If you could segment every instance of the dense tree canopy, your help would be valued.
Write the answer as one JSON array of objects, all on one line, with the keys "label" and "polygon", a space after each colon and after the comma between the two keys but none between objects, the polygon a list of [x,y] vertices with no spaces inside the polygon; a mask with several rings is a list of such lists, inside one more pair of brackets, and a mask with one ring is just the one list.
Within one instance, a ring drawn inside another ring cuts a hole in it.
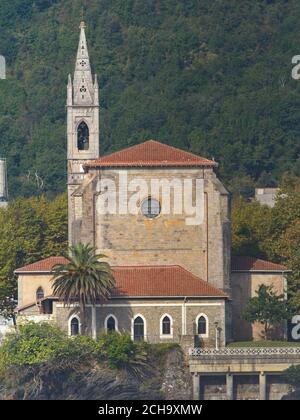
[{"label": "dense tree canopy", "polygon": [[300,216],[299,212],[300,206],[300,181],[299,177],[291,176],[284,176],[281,182],[281,189],[278,195],[275,206],[272,209],[255,202],[248,202],[244,199],[237,199],[233,201],[232,220],[232,239],[233,253],[237,255],[249,255],[255,257],[268,259],[268,260],[285,264],[292,271],[289,275],[289,298],[295,309],[299,311],[300,307]]},{"label": "dense tree canopy", "polygon": [[0,314],[9,317],[12,315],[17,294],[17,286],[16,277],[13,272],[18,268],[36,261],[43,258],[53,255],[60,255],[67,252],[67,201],[64,194],[51,201],[42,196],[42,197],[27,199],[19,199],[11,203],[8,208],[4,210],[0,210]]},{"label": "dense tree canopy", "polygon": [[101,153],[106,153],[152,138],[219,160],[221,176],[234,191],[247,191],[255,185],[274,185],[285,171],[299,173],[300,84],[291,77],[291,58],[299,52],[299,28],[300,4],[298,0],[233,0],[229,2],[205,0],[88,0],[2,0],[0,11],[0,53],[6,57],[8,66],[8,79],[0,81],[0,125],[1,129],[0,154],[8,157],[10,193],[14,196],[30,196],[39,192],[40,184],[36,175],[44,180],[43,191],[50,195],[65,190],[66,128],[65,107],[67,74],[73,70],[78,38],[78,27],[82,3],[86,3],[87,34],[94,72],[98,73],[101,90]]}]

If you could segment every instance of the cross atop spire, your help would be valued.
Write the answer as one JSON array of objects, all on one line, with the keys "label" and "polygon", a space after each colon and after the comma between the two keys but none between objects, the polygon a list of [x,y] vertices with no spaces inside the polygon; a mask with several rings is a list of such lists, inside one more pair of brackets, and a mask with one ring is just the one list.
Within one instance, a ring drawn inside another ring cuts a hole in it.
[{"label": "cross atop spire", "polygon": [[81,17],[80,27],[78,28],[83,29],[87,28],[86,27],[85,20],[85,14],[84,7],[82,7],[80,15]]}]

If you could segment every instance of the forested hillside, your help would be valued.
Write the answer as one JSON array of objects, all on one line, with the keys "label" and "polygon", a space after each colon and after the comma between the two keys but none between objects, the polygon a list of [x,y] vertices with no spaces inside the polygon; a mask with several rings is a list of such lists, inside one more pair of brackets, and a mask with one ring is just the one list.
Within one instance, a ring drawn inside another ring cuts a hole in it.
[{"label": "forested hillside", "polygon": [[231,188],[242,191],[249,186],[275,184],[286,170],[300,175],[300,83],[291,78],[291,58],[300,52],[300,4],[298,0],[79,0],[1,0],[0,15],[0,53],[6,57],[8,66],[8,80],[0,80],[0,154],[8,157],[10,194],[14,196],[28,196],[39,193],[35,173],[44,180],[44,192],[53,195],[66,189],[66,132],[65,109],[67,74],[73,71],[79,32],[80,11],[83,3],[86,7],[87,36],[94,72],[98,74],[101,90],[101,153],[106,153],[153,138],[217,160],[220,164],[220,175]]}]

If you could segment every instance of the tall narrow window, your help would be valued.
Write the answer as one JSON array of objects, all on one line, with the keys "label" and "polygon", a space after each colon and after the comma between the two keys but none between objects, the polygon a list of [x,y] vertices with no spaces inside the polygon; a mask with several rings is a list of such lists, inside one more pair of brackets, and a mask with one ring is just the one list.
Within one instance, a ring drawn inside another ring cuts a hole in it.
[{"label": "tall narrow window", "polygon": [[78,127],[77,134],[78,151],[79,150],[88,150],[89,148],[89,129],[86,123],[85,122],[81,122]]},{"label": "tall narrow window", "polygon": [[116,322],[114,317],[112,316],[110,316],[107,320],[106,326],[107,332],[112,332],[116,331]]},{"label": "tall narrow window", "polygon": [[171,321],[169,317],[167,316],[165,316],[162,321],[162,334],[165,335],[170,335],[171,333]]},{"label": "tall narrow window", "polygon": [[74,316],[71,320],[70,325],[70,334],[71,336],[75,336],[79,334],[79,322],[77,318],[75,317]]},{"label": "tall narrow window", "polygon": [[42,287],[39,287],[36,292],[36,300],[38,301],[44,298],[44,291]]},{"label": "tall narrow window", "polygon": [[197,333],[202,335],[206,335],[207,333],[207,322],[205,317],[204,316],[200,316],[198,319],[197,328]]},{"label": "tall narrow window", "polygon": [[135,318],[134,323],[134,340],[137,341],[143,341],[144,339],[144,323],[143,319],[139,316]]}]

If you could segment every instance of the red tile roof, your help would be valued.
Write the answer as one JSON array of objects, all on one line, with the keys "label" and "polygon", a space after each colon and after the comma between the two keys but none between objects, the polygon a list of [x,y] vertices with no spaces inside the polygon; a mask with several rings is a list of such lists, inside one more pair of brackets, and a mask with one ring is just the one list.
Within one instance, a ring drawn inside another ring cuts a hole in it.
[{"label": "red tile roof", "polygon": [[[251,257],[239,256],[233,256],[231,262],[231,270],[234,271],[289,271],[284,265],[274,263],[260,259],[255,258]],[[52,268],[57,264],[65,264],[69,261],[64,257],[60,256],[58,257],[50,257],[40,261],[27,265],[24,267],[20,268],[15,271],[17,274],[33,272],[44,273],[51,273]],[[136,273],[140,270],[151,269],[158,267],[156,266],[131,266],[133,267],[128,267]],[[191,275],[193,275],[179,266],[157,266],[163,268],[176,267],[182,269]],[[128,268],[126,267],[115,267],[116,273],[118,269],[122,269],[124,274]],[[150,272],[154,274],[154,271]],[[142,275],[142,272],[138,273]]]},{"label": "red tile roof", "polygon": [[260,259],[255,258],[251,257],[239,256],[233,256],[231,263],[231,271],[256,271],[283,272],[290,271],[283,265],[274,263]]},{"label": "red tile roof", "polygon": [[216,167],[217,163],[213,161],[159,142],[152,140],[150,140],[138,145],[133,146],[89,162],[85,164],[85,168],[102,167],[179,167],[190,167],[201,166]]},{"label": "red tile roof", "polygon": [[[221,290],[215,288],[208,283],[202,280],[180,266],[173,265],[171,266],[123,266],[113,267],[116,284],[116,288],[112,294],[115,297],[180,297],[195,297],[199,296],[204,297],[227,297]],[[37,272],[38,273],[50,273],[54,265],[69,262],[63,257],[51,257],[16,270],[17,274]]]},{"label": "red tile roof", "polygon": [[154,297],[164,297],[191,296],[195,297],[199,296],[204,297],[225,297],[225,294],[220,290],[215,288],[208,283],[202,280],[180,266],[141,266],[119,267],[114,267],[114,276],[116,280],[116,289],[112,296],[119,297],[125,296]]},{"label": "red tile roof", "polygon": [[64,257],[60,256],[56,257],[50,257],[25,266],[20,268],[15,271],[17,274],[29,272],[50,273],[53,267],[57,264],[67,264],[68,260]]}]

